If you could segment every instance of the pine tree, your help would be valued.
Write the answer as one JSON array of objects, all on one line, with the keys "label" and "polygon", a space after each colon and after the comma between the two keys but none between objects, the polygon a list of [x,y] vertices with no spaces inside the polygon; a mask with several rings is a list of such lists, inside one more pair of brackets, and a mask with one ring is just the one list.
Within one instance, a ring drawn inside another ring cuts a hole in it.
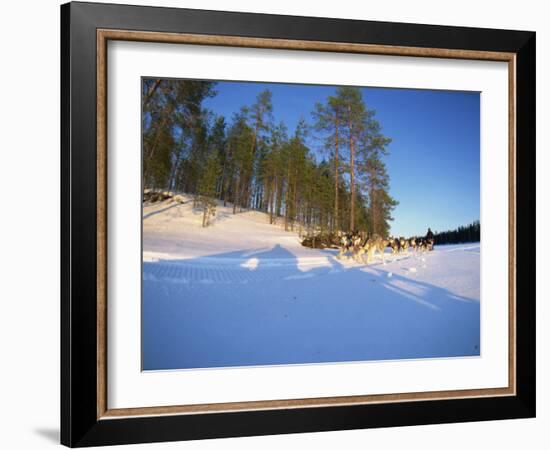
[{"label": "pine tree", "polygon": [[376,133],[370,134],[366,137],[367,141],[365,145],[366,158],[362,164],[362,168],[366,176],[366,184],[369,197],[368,218],[369,229],[371,234],[377,234],[385,237],[388,235],[390,228],[389,222],[393,220],[391,213],[398,203],[389,193],[389,176],[387,172],[386,166],[380,157],[387,154],[386,146],[389,142],[389,139],[379,134],[378,123],[375,124]]},{"label": "pine tree", "polygon": [[262,184],[260,167],[265,154],[265,138],[264,133],[268,132],[270,128],[272,120],[272,92],[266,89],[259,93],[254,104],[250,107],[249,112],[250,127],[253,131],[251,146],[251,156],[253,165],[250,177],[246,182],[246,188],[244,196],[247,200],[251,192],[252,195],[251,200],[252,207],[258,208],[258,203],[261,203],[261,192]]},{"label": "pine tree", "polygon": [[350,230],[356,230],[356,199],[357,195],[356,172],[356,159],[357,145],[364,131],[367,115],[365,106],[360,89],[356,87],[338,87],[336,95],[337,99],[343,110],[343,122],[345,129],[345,134],[348,142],[349,160],[350,208],[350,215],[349,226]]},{"label": "pine tree", "polygon": [[285,230],[294,229],[294,222],[298,219],[301,181],[301,176],[304,172],[305,163],[309,150],[305,144],[305,140],[307,133],[307,126],[302,117],[297,126],[294,135],[285,148],[286,174],[285,218]]},{"label": "pine tree", "polygon": [[253,172],[253,160],[252,145],[254,138],[253,131],[248,124],[248,109],[244,107],[238,113],[234,115],[232,126],[228,134],[228,145],[230,149],[232,157],[231,167],[233,213],[237,213],[237,208],[247,207],[248,203],[248,183],[252,176]]},{"label": "pine tree", "polygon": [[277,205],[280,198],[280,192],[282,191],[283,175],[283,148],[288,139],[287,134],[286,127],[282,121],[278,126],[272,127],[270,135],[268,149],[262,162],[261,173],[261,177],[264,181],[265,203],[264,210],[269,212],[270,223],[273,224],[278,214]]},{"label": "pine tree", "polygon": [[199,182],[198,189],[198,194],[196,200],[197,206],[202,209],[203,213],[202,226],[206,227],[210,224],[210,219],[215,216],[216,210],[216,187],[220,170],[220,168],[217,154],[214,153],[209,157],[203,174]]},{"label": "pine tree", "polygon": [[334,202],[332,230],[339,230],[339,198],[338,191],[339,187],[340,161],[341,129],[344,116],[344,104],[341,97],[329,96],[325,104],[317,103],[312,114],[315,121],[315,130],[326,133],[324,140],[325,146],[332,158],[333,162],[333,169],[334,191],[333,196]]},{"label": "pine tree", "polygon": [[165,187],[170,164],[170,155],[174,146],[174,139],[172,133],[175,105],[171,98],[173,88],[164,80],[145,79],[142,85],[142,102],[143,116],[142,120],[143,158],[143,176],[145,185],[151,187]]},{"label": "pine tree", "polygon": [[142,89],[143,169],[144,184],[148,187],[175,188],[177,178],[186,180],[186,186],[178,186],[184,189],[196,189],[199,169],[194,159],[204,148],[208,114],[202,107],[203,100],[216,94],[214,89],[215,83],[204,81],[144,79]]},{"label": "pine tree", "polygon": [[228,160],[226,136],[225,128],[226,128],[225,118],[221,116],[216,117],[208,136],[208,150],[210,154],[216,155],[220,168],[220,176],[217,181],[216,186],[216,198],[223,198],[225,185],[225,180],[228,170]]}]

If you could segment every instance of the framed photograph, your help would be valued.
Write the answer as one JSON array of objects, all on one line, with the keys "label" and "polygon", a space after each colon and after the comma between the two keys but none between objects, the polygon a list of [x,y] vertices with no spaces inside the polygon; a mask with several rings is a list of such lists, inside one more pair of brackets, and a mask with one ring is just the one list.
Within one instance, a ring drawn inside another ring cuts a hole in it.
[{"label": "framed photograph", "polygon": [[535,417],[535,32],[531,32],[70,2],[61,7],[62,115],[61,442],[70,447]]}]

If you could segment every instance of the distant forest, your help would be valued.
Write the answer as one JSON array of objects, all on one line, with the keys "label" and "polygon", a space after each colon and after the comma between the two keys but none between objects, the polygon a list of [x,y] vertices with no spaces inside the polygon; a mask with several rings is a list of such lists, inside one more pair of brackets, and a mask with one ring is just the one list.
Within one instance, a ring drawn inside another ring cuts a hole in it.
[{"label": "distant forest", "polygon": [[[389,194],[389,178],[383,158],[388,152],[389,138],[383,135],[374,111],[368,108],[359,87],[339,87],[321,103],[312,106],[310,127],[303,118],[294,130],[288,130],[284,122],[274,123],[272,93],[267,89],[260,93],[252,105],[243,105],[231,119],[218,115],[202,106],[205,99],[216,95],[216,82],[185,80],[144,79],[142,86],[143,177],[145,188],[172,190],[194,194],[196,206],[204,210],[205,218],[214,213],[217,201],[233,207],[233,213],[251,209],[267,212],[271,223],[284,223],[286,230],[298,228],[310,233],[324,233],[339,230],[358,230],[388,236],[392,211],[398,203]],[[309,148],[307,142],[318,142],[322,152]]]},{"label": "distant forest", "polygon": [[467,226],[461,226],[454,230],[447,231],[441,232],[436,232],[434,235],[435,240],[435,244],[452,244],[474,242],[480,242],[480,221],[475,221]]}]

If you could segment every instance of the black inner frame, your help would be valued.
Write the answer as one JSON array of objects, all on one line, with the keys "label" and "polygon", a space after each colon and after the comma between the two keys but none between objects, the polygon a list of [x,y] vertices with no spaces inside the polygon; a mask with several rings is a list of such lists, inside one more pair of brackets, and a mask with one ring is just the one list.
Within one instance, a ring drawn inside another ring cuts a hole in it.
[{"label": "black inner frame", "polygon": [[[535,234],[535,33],[531,32],[303,17],[88,3],[77,3],[61,5],[61,360],[61,443],[71,447],[304,432],[535,417],[535,247],[532,242]],[[517,396],[473,398],[271,410],[106,419],[97,420],[97,310],[96,143],[96,31],[100,28],[321,41],[504,52],[517,54],[516,67],[516,300],[516,376]]]}]

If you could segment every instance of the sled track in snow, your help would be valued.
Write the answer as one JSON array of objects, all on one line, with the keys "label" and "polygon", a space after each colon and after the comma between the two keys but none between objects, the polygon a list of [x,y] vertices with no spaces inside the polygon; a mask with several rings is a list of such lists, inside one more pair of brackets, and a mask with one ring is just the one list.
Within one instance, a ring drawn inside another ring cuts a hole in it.
[{"label": "sled track in snow", "polygon": [[331,267],[327,260],[323,264],[319,261],[298,261],[294,259],[262,260],[258,261],[253,258],[246,260],[228,260],[224,262],[214,259],[210,262],[207,258],[203,258],[199,261],[179,261],[175,262],[163,261],[153,263],[143,262],[143,281],[171,281],[175,283],[192,284],[245,284],[251,282],[264,282],[285,279],[297,279],[313,275],[308,271],[315,272],[319,270],[331,271]]},{"label": "sled track in snow", "polygon": [[[362,269],[379,266],[383,264],[379,256],[370,264],[363,264],[350,260],[339,260],[332,256],[327,257],[297,258],[263,259],[257,259],[253,257],[247,259],[215,258],[206,257],[186,260],[163,260],[143,263],[143,281],[148,282],[171,282],[179,284],[241,284],[276,281],[292,281],[311,278],[320,275],[337,275],[353,269]],[[413,259],[424,261],[424,256],[410,254],[395,256],[386,255],[386,265]]]}]

